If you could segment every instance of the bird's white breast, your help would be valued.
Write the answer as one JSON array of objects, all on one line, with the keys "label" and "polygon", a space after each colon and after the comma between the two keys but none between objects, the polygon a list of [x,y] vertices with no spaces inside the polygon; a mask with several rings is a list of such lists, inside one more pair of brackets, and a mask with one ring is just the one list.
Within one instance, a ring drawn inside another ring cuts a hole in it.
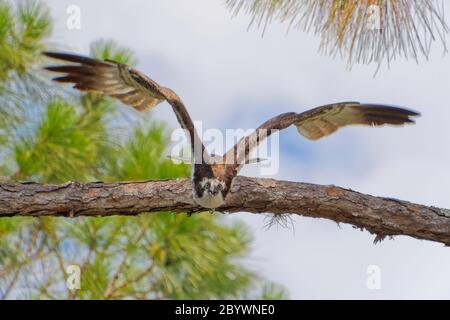
[{"label": "bird's white breast", "polygon": [[219,207],[224,203],[224,199],[223,198],[222,193],[219,192],[217,195],[213,196],[209,195],[206,191],[203,196],[199,198],[194,195],[194,201],[201,206],[205,208],[212,209]]}]

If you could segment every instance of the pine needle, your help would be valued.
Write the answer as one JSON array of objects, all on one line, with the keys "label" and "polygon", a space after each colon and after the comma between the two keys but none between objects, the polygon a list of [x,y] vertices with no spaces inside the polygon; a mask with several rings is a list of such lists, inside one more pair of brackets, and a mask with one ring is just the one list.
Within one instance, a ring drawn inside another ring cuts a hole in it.
[{"label": "pine needle", "polygon": [[262,29],[263,35],[268,25],[275,21],[288,23],[288,30],[293,27],[314,34],[322,39],[320,47],[320,52],[334,57],[340,56],[347,60],[349,68],[356,64],[385,63],[389,64],[394,60],[398,58],[412,59],[418,61],[420,57],[429,58],[432,42],[440,41],[446,54],[447,50],[445,38],[449,30],[444,18],[443,1],[437,0],[420,0],[414,1],[402,0],[257,0],[225,0],[226,6],[232,11],[233,15],[243,12],[252,16],[249,27],[254,26]]}]

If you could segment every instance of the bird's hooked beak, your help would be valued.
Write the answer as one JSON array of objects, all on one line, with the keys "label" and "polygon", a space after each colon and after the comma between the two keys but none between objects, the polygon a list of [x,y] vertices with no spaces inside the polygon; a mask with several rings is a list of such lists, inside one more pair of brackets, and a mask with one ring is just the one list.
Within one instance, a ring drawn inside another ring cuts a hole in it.
[{"label": "bird's hooked beak", "polygon": [[216,196],[219,192],[218,188],[213,188],[215,189],[210,189],[208,190],[208,194],[211,196]]}]

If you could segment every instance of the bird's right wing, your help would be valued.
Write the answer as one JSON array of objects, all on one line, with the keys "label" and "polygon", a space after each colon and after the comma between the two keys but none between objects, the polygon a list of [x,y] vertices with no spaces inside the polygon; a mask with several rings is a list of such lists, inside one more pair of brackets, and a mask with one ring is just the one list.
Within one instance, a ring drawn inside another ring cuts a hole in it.
[{"label": "bird's right wing", "polygon": [[149,110],[165,100],[165,98],[160,86],[152,80],[136,70],[126,65],[110,61],[103,61],[81,56],[63,53],[45,52],[44,54],[49,57],[71,63],[70,65],[63,65],[46,67],[46,70],[63,74],[62,76],[54,78],[53,81],[64,83],[73,83],[75,88],[81,91],[87,91],[101,93],[116,98],[139,111],[144,111]]},{"label": "bird's right wing", "polygon": [[203,154],[204,147],[199,138],[193,123],[185,106],[181,100],[172,90],[163,87],[139,71],[126,65],[113,61],[103,61],[82,56],[72,54],[52,52],[43,52],[46,56],[69,63],[68,65],[50,66],[45,69],[54,72],[60,73],[63,75],[52,80],[63,83],[72,83],[77,90],[84,91],[101,93],[117,99],[139,111],[145,111],[151,109],[163,101],[167,101],[172,107],[182,128],[188,131],[190,135],[190,143],[193,154],[195,154],[194,148],[199,147]]}]

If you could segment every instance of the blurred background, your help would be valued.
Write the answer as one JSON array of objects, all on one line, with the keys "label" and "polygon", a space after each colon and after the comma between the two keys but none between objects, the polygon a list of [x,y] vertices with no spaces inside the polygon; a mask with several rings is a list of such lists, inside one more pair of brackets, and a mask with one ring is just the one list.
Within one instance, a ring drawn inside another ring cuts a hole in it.
[{"label": "blurred background", "polygon": [[[113,181],[170,178],[190,175],[188,165],[173,165],[166,157],[171,130],[179,126],[168,104],[163,104],[150,113],[142,114],[102,96],[94,94],[81,95],[67,87],[53,85],[41,66],[53,63],[38,54],[43,49],[59,50],[117,60],[133,65],[159,83],[176,91],[184,100],[194,121],[202,121],[204,128],[253,128],[272,116],[283,112],[300,111],[324,104],[341,101],[384,103],[407,107],[422,113],[416,125],[403,128],[347,128],[326,139],[315,142],[305,141],[292,128],[280,134],[280,169],[272,178],[323,184],[333,184],[378,196],[393,197],[438,207],[450,208],[450,129],[448,125],[450,93],[450,60],[444,55],[446,30],[438,1],[421,1],[430,20],[420,21],[422,42],[408,48],[408,34],[390,34],[391,40],[384,46],[370,38],[359,38],[359,51],[349,51],[353,22],[338,15],[336,28],[319,28],[323,19],[314,18],[308,33],[292,19],[274,6],[262,7],[256,4],[268,1],[235,1],[129,0],[54,0],[22,2],[0,0],[0,179],[7,181],[32,181],[46,183],[62,183],[68,181]],[[0,220],[0,298],[23,298],[140,299],[216,298],[369,299],[450,299],[450,251],[440,244],[400,236],[373,245],[374,235],[326,220],[294,217],[284,225],[267,226],[270,216],[242,213],[230,215],[198,214],[191,216],[163,213],[136,217],[58,219],[50,218],[33,219],[15,218]],[[81,290],[70,290],[65,286],[66,267],[73,264],[81,266]],[[340,1],[323,1],[330,4],[328,15],[356,8],[332,7]],[[241,175],[261,176],[257,166],[246,166]],[[297,8],[316,16],[319,8],[306,6]],[[434,42],[427,26],[433,26]],[[377,1],[361,1],[370,6]],[[374,275],[378,286],[371,285]]]}]

